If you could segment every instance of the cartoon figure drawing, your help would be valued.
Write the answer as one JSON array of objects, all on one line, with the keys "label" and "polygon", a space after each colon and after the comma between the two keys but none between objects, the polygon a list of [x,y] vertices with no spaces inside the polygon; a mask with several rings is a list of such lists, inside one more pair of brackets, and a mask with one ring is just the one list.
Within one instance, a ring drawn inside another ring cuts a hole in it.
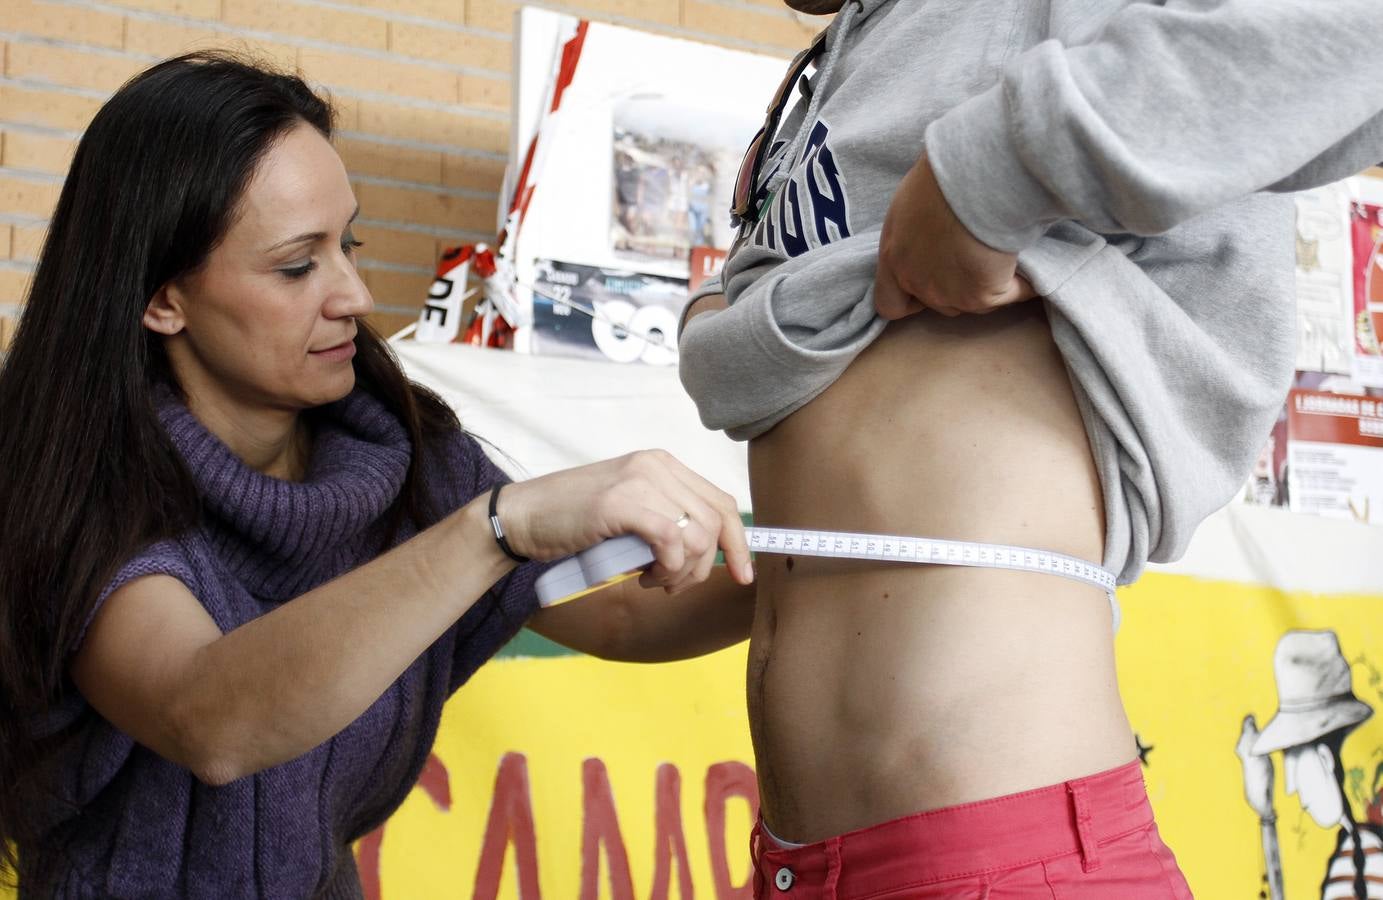
[{"label": "cartoon figure drawing", "polygon": [[1267,892],[1271,900],[1285,900],[1273,798],[1275,774],[1271,753],[1282,750],[1286,794],[1297,796],[1302,808],[1320,828],[1340,828],[1334,853],[1327,864],[1320,900],[1383,900],[1383,827],[1356,819],[1346,789],[1341,750],[1347,736],[1374,713],[1372,707],[1358,699],[1352,690],[1351,669],[1342,652],[1336,634],[1329,631],[1290,631],[1280,639],[1273,657],[1279,704],[1278,711],[1260,733],[1253,715],[1245,716],[1236,750],[1243,764],[1246,800],[1260,817],[1264,853],[1267,866]]}]

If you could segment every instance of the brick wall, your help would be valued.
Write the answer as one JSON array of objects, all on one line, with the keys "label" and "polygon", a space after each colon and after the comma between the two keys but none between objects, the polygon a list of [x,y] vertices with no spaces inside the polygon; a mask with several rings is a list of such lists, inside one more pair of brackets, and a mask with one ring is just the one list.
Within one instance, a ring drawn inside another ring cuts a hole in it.
[{"label": "brick wall", "polygon": [[[192,49],[230,46],[298,69],[333,96],[339,110],[339,147],[361,203],[361,270],[377,302],[376,325],[388,334],[416,316],[439,246],[491,237],[508,142],[513,0],[0,0],[0,350],[6,345],[22,305],[47,223],[80,133],[102,102],[130,76],[158,60]],[[807,42],[821,22],[794,14],[778,0],[578,0],[536,4],[589,18],[786,57]]]}]

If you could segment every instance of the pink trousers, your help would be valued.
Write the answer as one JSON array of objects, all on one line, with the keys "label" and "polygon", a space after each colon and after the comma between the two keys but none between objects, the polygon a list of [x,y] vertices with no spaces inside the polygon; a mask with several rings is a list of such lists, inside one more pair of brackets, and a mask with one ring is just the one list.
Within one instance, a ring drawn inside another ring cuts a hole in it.
[{"label": "pink trousers", "polygon": [[786,848],[757,826],[751,838],[755,897],[773,900],[860,900],[864,898],[915,898],[925,900],[1189,900],[1193,897],[1172,853],[1158,835],[1138,761],[1110,771],[1032,791],[911,815],[797,848]]}]

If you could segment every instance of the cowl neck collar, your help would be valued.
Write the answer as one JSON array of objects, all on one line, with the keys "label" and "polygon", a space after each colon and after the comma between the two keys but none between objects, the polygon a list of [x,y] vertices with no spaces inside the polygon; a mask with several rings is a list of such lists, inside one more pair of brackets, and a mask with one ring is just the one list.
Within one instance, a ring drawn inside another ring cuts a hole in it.
[{"label": "cowl neck collar", "polygon": [[192,474],[201,496],[206,527],[219,557],[251,592],[266,599],[286,600],[340,574],[340,560],[360,547],[362,541],[381,539],[376,526],[399,497],[411,459],[411,444],[401,422],[376,399],[358,388],[343,400],[303,413],[312,429],[312,446],[307,471],[301,482],[270,477],[248,466],[200,422],[181,399],[166,391],[159,399],[158,410],[161,421]]}]

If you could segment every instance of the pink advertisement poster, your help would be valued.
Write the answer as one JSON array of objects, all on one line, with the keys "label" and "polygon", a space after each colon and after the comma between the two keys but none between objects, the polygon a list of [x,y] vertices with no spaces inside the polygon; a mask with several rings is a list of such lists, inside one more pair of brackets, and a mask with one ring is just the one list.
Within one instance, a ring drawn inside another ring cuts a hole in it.
[{"label": "pink advertisement poster", "polygon": [[1354,380],[1368,386],[1383,386],[1383,351],[1380,347],[1380,336],[1383,332],[1383,207],[1357,200],[1352,206],[1351,231],[1354,266],[1354,311],[1355,357]]}]

